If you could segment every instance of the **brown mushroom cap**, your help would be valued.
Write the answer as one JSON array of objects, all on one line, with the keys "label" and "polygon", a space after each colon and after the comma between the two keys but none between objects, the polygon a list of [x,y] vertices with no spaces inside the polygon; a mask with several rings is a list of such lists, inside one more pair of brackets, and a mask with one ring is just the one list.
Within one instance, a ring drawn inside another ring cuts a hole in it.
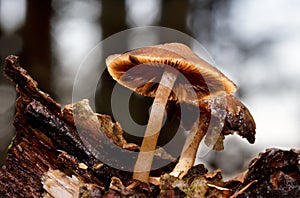
[{"label": "brown mushroom cap", "polygon": [[[210,95],[216,95],[222,93],[231,94],[235,92],[238,87],[222,73],[217,69],[195,54],[190,48],[183,44],[177,43],[169,43],[167,44],[158,45],[135,49],[126,53],[109,56],[106,60],[108,70],[112,77],[122,85],[145,96],[155,97],[155,93],[166,65],[170,66],[178,70],[180,74],[177,78],[171,93],[169,100],[175,100],[179,102],[198,103],[197,100],[202,99]],[[134,67],[138,65],[141,67]],[[196,93],[196,98],[194,93]]]}]

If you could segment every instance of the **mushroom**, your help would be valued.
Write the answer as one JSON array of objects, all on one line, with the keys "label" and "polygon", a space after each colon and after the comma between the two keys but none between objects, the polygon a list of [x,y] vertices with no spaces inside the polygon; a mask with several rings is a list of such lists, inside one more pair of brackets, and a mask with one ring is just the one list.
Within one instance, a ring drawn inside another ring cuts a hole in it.
[{"label": "mushroom", "polygon": [[[120,84],[136,92],[145,96],[154,97],[154,101],[152,106],[148,123],[134,169],[133,178],[141,181],[147,183],[149,182],[149,175],[152,163],[158,137],[160,132],[166,105],[169,100],[174,100],[178,102],[185,102],[191,104],[197,105],[199,101],[205,98],[225,94],[233,94],[236,90],[236,85],[217,69],[196,55],[190,48],[183,44],[177,43],[170,43],[166,44],[158,45],[140,48],[121,54],[112,55],[107,58],[106,62],[110,75]],[[186,152],[197,150],[198,145],[202,138],[201,136],[197,136],[198,138],[193,144],[192,149],[189,142],[195,137],[195,132],[190,134],[184,146]],[[206,135],[203,131],[202,136]]]},{"label": "mushroom", "polygon": [[[229,94],[224,96],[223,100],[217,100],[221,96],[213,97],[208,97],[202,100],[199,100],[199,105],[189,105],[189,109],[200,108],[201,111],[199,119],[199,125],[194,125],[188,137],[185,142],[179,161],[173,170],[170,175],[177,177],[181,179],[186,175],[189,169],[193,166],[197,152],[199,144],[203,137],[206,135],[205,142],[208,146],[212,146],[214,150],[224,150],[223,141],[226,135],[232,134],[236,133],[244,138],[246,138],[250,143],[254,143],[255,139],[255,131],[256,127],[255,122],[250,112],[244,104],[231,94]],[[217,133],[213,133],[209,134],[208,124],[212,118],[216,120],[216,122],[223,122],[222,129],[219,128]],[[213,109],[219,109],[216,111],[224,111],[226,114],[224,118],[218,115],[219,112],[212,113]],[[190,124],[191,120],[183,120],[183,128],[188,128]],[[174,112],[174,116],[180,118],[180,113],[178,110]],[[171,105],[167,109],[176,109],[178,108]]]}]

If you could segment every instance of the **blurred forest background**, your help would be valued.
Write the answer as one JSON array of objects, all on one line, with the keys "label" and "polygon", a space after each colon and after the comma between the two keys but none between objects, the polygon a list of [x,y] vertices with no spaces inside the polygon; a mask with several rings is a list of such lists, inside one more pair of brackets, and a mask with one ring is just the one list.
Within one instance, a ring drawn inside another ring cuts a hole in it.
[{"label": "blurred forest background", "polygon": [[[214,59],[219,69],[232,79],[240,87],[236,95],[248,106],[256,121],[257,127],[256,143],[252,146],[239,137],[231,137],[227,138],[224,152],[210,152],[209,155],[198,161],[205,162],[212,169],[221,168],[226,175],[231,175],[241,171],[258,152],[270,147],[278,147],[286,149],[300,147],[299,129],[300,123],[300,1],[296,0],[151,0],[48,0],[41,1],[35,0],[0,0],[0,50],[1,72],[3,67],[5,57],[10,54],[19,55],[22,63],[33,77],[38,81],[41,88],[50,94],[57,101],[64,105],[72,102],[72,86],[77,71],[80,64],[89,51],[102,40],[114,34],[132,27],[149,26],[162,26],[172,28],[188,34],[197,40],[207,49]],[[4,159],[6,150],[14,131],[12,124],[16,94],[13,85],[0,76],[0,164]]]}]

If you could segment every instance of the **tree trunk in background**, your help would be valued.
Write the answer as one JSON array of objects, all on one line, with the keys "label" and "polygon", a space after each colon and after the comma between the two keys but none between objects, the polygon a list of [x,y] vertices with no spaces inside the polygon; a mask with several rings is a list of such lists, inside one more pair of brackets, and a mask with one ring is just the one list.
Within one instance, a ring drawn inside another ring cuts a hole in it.
[{"label": "tree trunk in background", "polygon": [[[125,0],[101,0],[102,7],[102,11],[100,21],[102,29],[102,40],[103,40],[112,35],[119,32],[127,29],[126,19],[126,15]],[[111,96],[114,86],[116,82],[112,78],[106,69],[103,73],[99,81],[96,93],[96,99],[95,103],[97,112],[110,115],[113,117],[113,114],[111,108]],[[102,54],[105,56],[107,56],[117,52],[110,50],[114,49],[119,49],[122,46],[127,46],[123,43],[120,47],[120,42],[127,42],[124,37],[122,40],[111,43],[108,47],[104,47]]]},{"label": "tree trunk in background", "polygon": [[185,1],[181,0],[162,0],[162,12],[159,26],[160,25],[165,27],[172,28],[190,35],[190,32],[187,27],[187,19],[189,10],[189,6],[190,4],[188,0]]},{"label": "tree trunk in background", "polygon": [[[102,13],[100,21],[102,28],[102,40],[110,36],[123,30],[127,29],[126,20],[126,15],[125,0],[102,0]],[[115,82],[109,74],[106,69],[100,80],[100,83],[97,89],[97,96],[101,96],[98,103],[96,100],[96,107],[98,112],[108,114],[113,116],[112,114],[110,102],[111,102],[111,96],[112,92]],[[118,47],[112,45],[119,45],[119,41],[114,42],[116,43],[111,43],[110,48],[113,49],[118,49]],[[102,49],[104,50],[103,54],[107,54],[105,51],[110,49]],[[120,42],[126,42],[126,39],[125,39]],[[114,53],[116,52],[111,52]]]},{"label": "tree trunk in background", "polygon": [[214,3],[217,3],[212,0],[205,0],[203,1],[192,1],[191,6],[191,13],[190,11],[191,17],[190,24],[194,35],[197,35],[197,38],[200,42],[209,43],[212,41],[213,35],[213,24],[214,26],[213,17],[213,11]]},{"label": "tree trunk in background", "polygon": [[39,83],[41,88],[47,92],[51,92],[51,38],[50,31],[51,29],[50,24],[50,20],[52,12],[51,4],[51,0],[42,1],[34,0],[27,0],[27,6],[26,19],[23,32],[23,53],[21,58],[24,62],[25,67],[26,66],[31,68],[27,68],[31,74]]},{"label": "tree trunk in background", "polygon": [[216,1],[212,0],[203,0],[199,1],[193,0],[190,5],[191,6],[190,15],[190,20],[189,22],[191,31],[197,40],[205,46],[209,46],[218,41],[216,36],[219,38],[225,35],[230,35],[229,29],[228,31],[229,26],[227,22],[229,12],[232,1],[230,0],[220,0]]},{"label": "tree trunk in background", "polygon": [[101,1],[102,5],[102,14],[101,18],[102,30],[102,38],[104,39],[114,34],[123,30],[127,29],[126,21],[126,17],[125,0],[103,0]]}]

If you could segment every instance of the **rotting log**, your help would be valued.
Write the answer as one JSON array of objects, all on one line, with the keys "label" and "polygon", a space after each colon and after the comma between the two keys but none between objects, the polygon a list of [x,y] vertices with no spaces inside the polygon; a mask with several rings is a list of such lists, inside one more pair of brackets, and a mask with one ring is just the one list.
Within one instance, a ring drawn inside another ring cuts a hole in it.
[{"label": "rotting log", "polygon": [[[277,149],[269,149],[260,155],[251,162],[247,171],[236,178],[229,181],[223,181],[221,171],[208,172],[203,165],[194,166],[184,178],[180,180],[169,175],[176,161],[162,150],[156,157],[158,161],[169,161],[170,165],[152,172],[152,176],[160,177],[155,185],[151,185],[151,192],[143,183],[131,179],[132,173],[124,170],[111,167],[106,164],[107,159],[102,159],[86,146],[78,133],[78,126],[88,132],[87,138],[98,143],[95,149],[107,151],[113,141],[116,146],[111,149],[121,148],[122,155],[132,157],[132,162],[135,162],[135,155],[130,155],[128,151],[139,151],[139,146],[129,143],[123,138],[121,126],[117,123],[113,123],[109,116],[97,114],[92,112],[86,100],[73,104],[67,105],[62,111],[60,105],[53,100],[50,96],[38,89],[37,84],[24,69],[20,67],[18,57],[14,56],[7,56],[4,71],[4,76],[15,83],[19,94],[16,104],[16,114],[14,122],[16,133],[9,150],[6,161],[0,172],[0,197],[57,197],[61,196],[96,197],[128,197],[132,196],[149,197],[193,197],[197,196],[214,197],[254,197],[258,196],[293,197],[300,197],[300,151],[296,150],[285,151]],[[110,155],[109,163],[118,163],[118,156]],[[75,117],[79,112],[80,117]],[[97,139],[92,139],[96,135]],[[107,152],[102,154],[107,156]]]},{"label": "rotting log", "polygon": [[[108,189],[113,176],[120,177],[124,182],[130,180],[132,173],[108,166],[99,159],[99,156],[95,157],[82,141],[75,127],[81,127],[90,132],[87,134],[97,133],[99,139],[94,140],[100,148],[112,146],[112,142],[117,145],[122,146],[123,155],[126,155],[126,150],[138,150],[139,146],[128,143],[122,138],[122,128],[116,123],[112,123],[110,116],[95,114],[90,111],[85,100],[73,105],[68,105],[62,112],[60,105],[53,100],[49,95],[38,89],[37,84],[19,64],[18,56],[10,56],[6,58],[6,64],[4,70],[4,76],[15,83],[20,97],[16,100],[16,113],[14,124],[16,131],[16,135],[8,152],[7,160],[0,173],[0,194],[7,197],[41,197],[45,192],[41,179],[48,170],[60,170],[69,174],[79,175],[83,184],[87,183],[91,183],[99,186],[99,189]],[[74,117],[73,111],[78,111],[78,109],[85,110],[80,112],[82,117],[85,117],[86,122]],[[111,155],[109,161],[112,163],[118,163],[118,157]],[[113,131],[118,135],[110,134],[110,138],[101,138]],[[88,170],[83,170],[77,165],[80,164],[86,166]],[[166,160],[171,163],[174,158],[165,158],[160,160]],[[74,118],[78,122],[76,126],[74,124]],[[91,114],[95,116],[87,117]],[[155,158],[160,158],[158,154]],[[158,170],[159,173],[164,170]]]},{"label": "rotting log", "polygon": [[248,188],[244,190],[240,197],[288,197],[286,198],[295,197],[300,197],[300,150],[292,149],[288,151],[275,148],[271,148],[259,154],[259,156],[254,159],[250,162],[249,167],[247,171],[244,175],[242,182],[238,187],[238,191],[240,191],[248,184],[254,181],[256,182]]}]

